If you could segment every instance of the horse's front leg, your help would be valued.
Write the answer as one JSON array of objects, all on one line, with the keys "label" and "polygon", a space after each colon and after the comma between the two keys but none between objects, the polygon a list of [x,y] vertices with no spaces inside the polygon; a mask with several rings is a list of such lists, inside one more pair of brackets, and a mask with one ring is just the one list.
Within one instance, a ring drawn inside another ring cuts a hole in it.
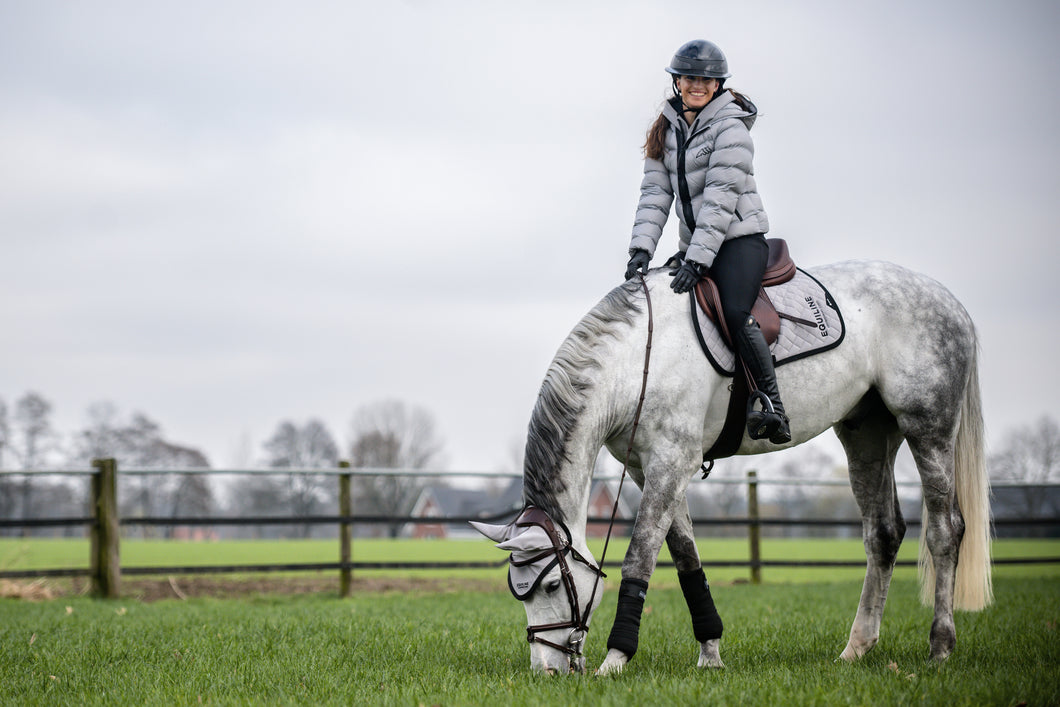
[{"label": "horse's front leg", "polygon": [[691,465],[678,463],[655,466],[658,471],[645,473],[644,490],[629,547],[624,559],[615,622],[608,640],[608,653],[597,672],[602,675],[620,671],[636,652],[639,640],[639,627],[649,580],[654,570],[662,544],[670,529],[679,499],[684,499],[684,493],[691,476],[689,472],[661,471],[694,468],[694,459]]},{"label": "horse's front leg", "polygon": [[697,668],[724,668],[720,655],[720,643],[723,625],[712,598],[696,545],[686,497],[683,510],[675,514],[670,530],[666,537],[666,541],[677,570],[681,588],[691,615],[694,635],[700,644],[700,652]]}]

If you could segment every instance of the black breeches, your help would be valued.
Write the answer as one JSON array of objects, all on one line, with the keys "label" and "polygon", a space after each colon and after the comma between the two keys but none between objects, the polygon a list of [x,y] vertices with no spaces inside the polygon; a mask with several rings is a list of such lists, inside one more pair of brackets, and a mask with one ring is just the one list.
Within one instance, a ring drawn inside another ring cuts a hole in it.
[{"label": "black breeches", "polygon": [[754,234],[725,241],[721,246],[710,269],[710,275],[718,287],[725,320],[730,332],[734,336],[747,320],[758,294],[767,263],[769,250],[764,234]]}]

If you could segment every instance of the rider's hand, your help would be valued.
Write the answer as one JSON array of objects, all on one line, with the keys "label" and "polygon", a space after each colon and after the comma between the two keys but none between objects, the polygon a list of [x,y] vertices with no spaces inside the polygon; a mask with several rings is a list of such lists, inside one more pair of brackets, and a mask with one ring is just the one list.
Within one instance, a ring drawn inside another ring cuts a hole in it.
[{"label": "rider's hand", "polygon": [[675,292],[679,294],[687,292],[693,288],[695,284],[705,277],[707,269],[699,263],[686,259],[679,268],[670,271],[670,275],[674,278],[671,283],[671,287]]},{"label": "rider's hand", "polygon": [[642,274],[646,274],[651,257],[647,251],[643,249],[635,249],[632,254],[626,268],[625,275],[626,280],[632,279],[639,270]]}]

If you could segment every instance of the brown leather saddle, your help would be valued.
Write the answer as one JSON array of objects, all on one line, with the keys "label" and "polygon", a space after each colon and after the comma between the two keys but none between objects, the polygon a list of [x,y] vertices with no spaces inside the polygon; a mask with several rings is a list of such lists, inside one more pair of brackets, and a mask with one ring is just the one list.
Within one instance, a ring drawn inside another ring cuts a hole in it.
[{"label": "brown leather saddle", "polygon": [[[777,341],[780,330],[780,316],[763,288],[788,282],[796,275],[796,269],[784,239],[767,239],[769,254],[762,284],[751,313],[758,323],[769,346]],[[754,382],[740,362],[736,367],[744,369],[744,375],[734,374],[730,398],[723,429],[709,450],[704,453],[703,479],[707,477],[715,459],[723,458],[734,455],[742,443],[747,412],[747,405]],[[706,316],[713,321],[730,347],[735,350],[735,343],[722,315],[720,296],[716,285],[709,276],[697,283],[693,290],[695,300]]]},{"label": "brown leather saddle", "polygon": [[[780,329],[780,317],[764,288],[786,282],[792,279],[796,273],[796,267],[789,254],[786,242],[782,239],[767,239],[769,253],[766,268],[756,301],[752,308],[751,314],[758,322],[768,344],[773,345],[777,340]],[[730,347],[734,347],[734,342],[723,317],[719,293],[716,285],[709,275],[694,287],[695,299],[706,316],[713,321]]]}]

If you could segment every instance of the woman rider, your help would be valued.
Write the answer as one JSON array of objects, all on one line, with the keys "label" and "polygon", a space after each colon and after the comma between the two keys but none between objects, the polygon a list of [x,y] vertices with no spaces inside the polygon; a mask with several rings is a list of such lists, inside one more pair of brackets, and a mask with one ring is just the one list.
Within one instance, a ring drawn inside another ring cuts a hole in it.
[{"label": "woman rider", "polygon": [[737,353],[748,369],[758,389],[768,397],[772,407],[748,412],[748,434],[753,439],[767,438],[778,445],[791,441],[789,422],[780,399],[771,353],[759,327],[751,313],[766,267],[768,248],[764,235],[769,225],[753,176],[753,145],[749,132],[758,114],[755,104],[737,92],[723,88],[730,75],[725,54],[713,43],[699,39],[680,46],[666,70],[672,76],[674,96],[668,100],[649,131],[645,145],[644,175],[629,249],[630,259],[624,276],[629,280],[637,271],[646,272],[676,195],[681,251],[673,257],[672,290],[685,294],[709,272],[719,289],[725,322],[734,340]]}]

